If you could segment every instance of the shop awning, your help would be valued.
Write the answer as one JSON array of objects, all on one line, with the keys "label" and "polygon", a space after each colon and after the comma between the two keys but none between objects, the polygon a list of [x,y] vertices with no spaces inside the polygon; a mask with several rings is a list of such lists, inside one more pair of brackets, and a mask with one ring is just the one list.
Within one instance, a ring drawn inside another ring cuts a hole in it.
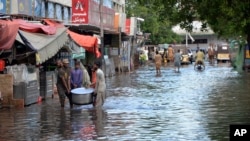
[{"label": "shop awning", "polygon": [[59,21],[57,21],[53,19],[43,19],[42,21],[46,23],[48,25],[53,27],[62,28],[60,27],[65,27],[63,23]]},{"label": "shop awning", "polygon": [[67,31],[69,35],[72,39],[75,42],[80,46],[84,48],[86,51],[94,53],[98,59],[101,55],[101,54],[98,49],[98,41],[97,37],[82,35],[76,33],[69,30],[67,30]]},{"label": "shop awning", "polygon": [[[69,52],[71,52],[73,60],[74,59],[85,59],[85,49],[76,44],[73,40],[69,40],[68,45],[69,46],[65,48],[68,49]],[[43,23],[44,21],[47,25],[59,28],[64,27],[65,27],[64,24],[60,23],[62,22],[56,21],[53,19],[43,19]]]},{"label": "shop awning", "polygon": [[[32,47],[33,50],[37,51],[38,56],[37,63],[42,63],[44,62],[55,55],[64,45],[68,40],[67,29],[68,28],[57,28],[56,33],[55,35],[47,35],[39,33],[32,33],[24,31],[19,30],[20,33],[25,37]],[[18,36],[17,34],[16,40],[25,45],[27,45],[27,43],[23,41],[19,34]]]},{"label": "shop awning", "polygon": [[35,24],[30,21],[29,22],[21,19],[15,19],[14,21],[18,23],[19,23],[19,29],[25,31],[35,33],[42,33],[50,35],[52,35],[56,34],[56,32],[57,28],[53,26],[49,26],[41,24]]},{"label": "shop awning", "polygon": [[18,31],[19,25],[17,22],[5,20],[0,20],[0,50],[7,50],[11,48],[14,42]]}]

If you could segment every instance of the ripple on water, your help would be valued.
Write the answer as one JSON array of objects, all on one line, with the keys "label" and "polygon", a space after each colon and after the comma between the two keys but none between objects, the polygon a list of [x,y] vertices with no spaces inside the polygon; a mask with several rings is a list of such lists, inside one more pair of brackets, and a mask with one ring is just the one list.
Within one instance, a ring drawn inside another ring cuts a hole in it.
[{"label": "ripple on water", "polygon": [[155,78],[155,73],[154,66],[146,66],[141,68],[130,74],[124,74],[106,79],[107,83],[107,98],[105,103],[103,109],[93,109],[91,105],[76,106],[71,111],[68,104],[63,111],[61,110],[58,99],[48,100],[45,102],[27,107],[23,110],[16,110],[12,111],[8,109],[1,110],[0,127],[1,140],[15,141],[48,140],[54,141],[69,140],[86,141],[84,140],[137,141],[143,141],[147,140],[154,141],[193,141],[228,140],[229,124],[236,123],[250,123],[250,106],[245,106],[250,104],[250,86],[250,74],[240,74],[234,71],[226,64],[211,66],[207,65],[205,71],[201,72],[196,72],[191,64],[181,67],[181,73],[175,73],[173,67],[162,67],[162,76]]}]

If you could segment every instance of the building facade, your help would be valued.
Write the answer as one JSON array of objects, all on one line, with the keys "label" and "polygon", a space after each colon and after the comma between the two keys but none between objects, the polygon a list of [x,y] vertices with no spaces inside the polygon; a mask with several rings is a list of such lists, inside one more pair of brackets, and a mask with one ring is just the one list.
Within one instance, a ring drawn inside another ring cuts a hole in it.
[{"label": "building facade", "polygon": [[186,44],[190,49],[195,50],[196,50],[198,46],[199,48],[207,50],[207,47],[208,49],[210,43],[214,44],[215,45],[225,43],[225,40],[223,39],[218,38],[217,34],[215,34],[210,28],[206,28],[208,29],[204,31],[201,30],[202,24],[202,23],[198,21],[195,21],[191,24],[193,24],[193,29],[191,33],[189,33],[185,30],[183,29],[178,25],[174,26],[172,29],[175,33],[181,36],[183,40],[182,44]]}]

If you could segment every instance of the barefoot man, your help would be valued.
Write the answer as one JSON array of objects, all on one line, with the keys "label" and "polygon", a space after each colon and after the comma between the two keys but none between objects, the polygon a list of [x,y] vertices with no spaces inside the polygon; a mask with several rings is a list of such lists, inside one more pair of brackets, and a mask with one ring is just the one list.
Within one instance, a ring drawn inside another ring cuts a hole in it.
[{"label": "barefoot man", "polygon": [[160,70],[162,62],[162,56],[158,53],[160,52],[156,51],[155,59],[156,73],[157,77],[159,75],[161,75],[161,68]]}]

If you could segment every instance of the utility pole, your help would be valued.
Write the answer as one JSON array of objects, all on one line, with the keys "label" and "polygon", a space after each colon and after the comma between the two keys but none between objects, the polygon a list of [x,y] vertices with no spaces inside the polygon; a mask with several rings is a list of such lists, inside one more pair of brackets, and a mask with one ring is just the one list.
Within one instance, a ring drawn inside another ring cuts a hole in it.
[{"label": "utility pole", "polygon": [[101,45],[100,43],[101,53],[102,55],[101,56],[102,62],[104,59],[104,37],[103,22],[103,7],[102,9],[103,5],[103,0],[100,0],[99,8],[100,14],[100,31]]},{"label": "utility pole", "polygon": [[100,14],[100,34],[101,42],[100,46],[101,50],[101,57],[102,69],[104,72],[105,77],[106,75],[106,66],[104,58],[104,36],[103,21],[103,0],[100,0],[99,8]]}]

